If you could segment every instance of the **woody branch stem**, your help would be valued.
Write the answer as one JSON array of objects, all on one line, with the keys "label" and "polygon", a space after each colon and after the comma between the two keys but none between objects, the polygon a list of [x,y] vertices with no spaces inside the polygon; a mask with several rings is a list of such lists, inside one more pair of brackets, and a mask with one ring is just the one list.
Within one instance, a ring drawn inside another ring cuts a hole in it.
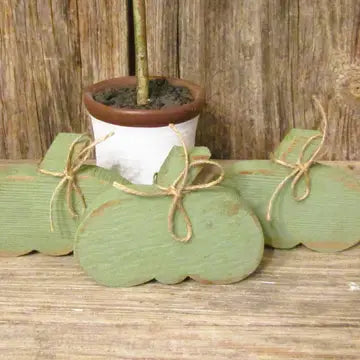
[{"label": "woody branch stem", "polygon": [[134,27],[135,45],[136,66],[137,86],[137,101],[138,105],[146,105],[149,97],[149,85],[148,64],[147,47],[146,24],[145,0],[133,0]]}]

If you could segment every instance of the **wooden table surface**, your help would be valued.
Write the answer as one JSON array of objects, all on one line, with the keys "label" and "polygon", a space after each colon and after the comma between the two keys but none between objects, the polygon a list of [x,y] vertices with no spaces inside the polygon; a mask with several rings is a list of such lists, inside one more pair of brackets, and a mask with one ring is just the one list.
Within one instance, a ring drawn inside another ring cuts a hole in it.
[{"label": "wooden table surface", "polygon": [[267,248],[261,265],[254,275],[237,284],[222,286],[202,285],[190,280],[176,286],[166,286],[154,282],[141,286],[125,289],[113,289],[97,285],[83,273],[72,256],[54,258],[36,254],[15,258],[0,258],[0,359],[13,360],[31,359],[36,360],[62,359],[66,360],[133,359],[171,360],[180,359],[202,360],[206,359],[267,360],[315,359],[319,360],[342,359],[360,360],[360,245],[342,253],[328,254],[316,253],[302,247],[286,251]]},{"label": "wooden table surface", "polygon": [[256,273],[240,283],[223,286],[202,285],[190,280],[175,286],[165,286],[154,282],[141,286],[125,289],[114,289],[97,285],[83,273],[72,256],[54,258],[38,254],[15,258],[0,258],[0,359],[12,360],[31,359],[37,360],[62,359],[145,359],[162,360],[185,359],[233,359],[240,360],[339,359],[360,360],[360,245],[342,253],[330,254],[316,253],[301,247],[289,251],[266,249],[264,260]]}]

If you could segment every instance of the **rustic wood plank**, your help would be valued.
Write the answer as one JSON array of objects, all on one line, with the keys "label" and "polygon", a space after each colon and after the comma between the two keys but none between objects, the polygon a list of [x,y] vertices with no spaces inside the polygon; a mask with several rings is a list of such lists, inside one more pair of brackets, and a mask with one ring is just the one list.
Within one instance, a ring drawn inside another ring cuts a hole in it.
[{"label": "rustic wood plank", "polygon": [[[14,72],[19,74],[12,81],[8,81],[7,86],[4,90],[5,102],[5,109],[9,104],[13,104],[14,111],[5,111],[5,137],[9,151],[8,157],[37,157],[45,152],[55,134],[61,130],[67,131],[80,129],[77,117],[72,114],[73,109],[78,109],[80,105],[81,84],[80,79],[81,74],[79,53],[76,47],[77,33],[76,2],[59,2],[13,1],[5,5],[5,11],[14,21],[10,27],[5,29],[5,38],[9,37],[13,51],[6,51],[3,56],[10,59],[10,63],[4,68],[5,74]],[[10,117],[13,112],[19,115],[17,120]],[[24,98],[27,108],[18,112],[23,106]],[[30,113],[26,112],[29,107]]]},{"label": "rustic wood plank", "polygon": [[0,295],[0,346],[2,359],[37,360],[60,359],[74,360],[101,359],[152,359],[160,360],[197,359],[290,360],[300,359],[319,360],[332,359],[357,360],[360,348],[359,328],[360,266],[360,246],[340,254],[318,254],[301,247],[290,251],[266,249],[261,268],[247,280],[237,284],[222,286],[206,286],[190,281],[174,286],[165,286],[154,282],[146,285],[127,289],[112,289],[97,285],[85,275],[72,257],[50,258],[38,254],[25,257],[0,259],[1,290]]},{"label": "rustic wood plank", "polygon": [[[42,53],[39,49],[39,39],[33,44],[34,58],[29,53],[28,44],[35,36],[36,29],[34,22],[34,17],[29,15],[31,4],[21,1],[6,0],[0,3],[0,55],[1,59],[0,78],[1,83],[0,90],[0,111],[1,115],[0,130],[0,158],[40,157],[42,153],[41,133],[37,119],[38,113],[36,94],[34,90],[34,74],[32,65],[37,66],[40,74],[42,68],[36,62],[35,56]],[[48,96],[45,91],[44,96]]]},{"label": "rustic wood plank", "polygon": [[[147,0],[150,67],[152,74],[178,76],[198,82],[207,89],[207,103],[200,126],[198,143],[209,146],[216,158],[267,158],[268,153],[278,144],[287,130],[292,127],[314,128],[318,123],[311,104],[311,95],[315,93],[321,97],[330,118],[329,159],[357,159],[359,155],[357,119],[360,113],[359,97],[360,67],[359,17],[360,5],[357,0],[330,2],[323,0],[276,1],[188,0]],[[18,1],[6,0],[0,3],[1,86],[0,91],[0,158],[37,158],[43,155],[58,131],[83,131],[89,127],[81,99],[81,89],[94,81],[128,73],[127,0]]]},{"label": "rustic wood plank", "polygon": [[359,52],[360,47],[358,39],[359,29],[360,4],[355,0],[348,0],[340,2],[329,2],[325,0],[307,1],[269,1],[195,0],[180,1],[179,22],[179,65],[181,77],[199,82],[205,87],[207,94],[207,104],[202,119],[198,136],[198,144],[209,146],[216,158],[266,158],[290,128],[295,127],[313,129],[318,123],[311,102],[311,95],[318,94],[327,110],[330,121],[330,129],[328,159],[358,159],[360,152],[357,139],[359,132],[356,125],[360,107],[358,85],[360,81]]},{"label": "rustic wood plank", "polygon": [[0,75],[1,84],[0,91],[0,158],[39,158],[44,154],[55,136],[59,131],[76,132],[86,131],[89,127],[82,100],[82,88],[97,80],[120,75],[128,74],[127,13],[127,0],[94,0],[90,1],[74,0],[69,1],[21,0],[7,0],[0,3],[0,58],[1,62]]},{"label": "rustic wood plank", "polygon": [[[201,121],[198,136],[198,144],[209,146],[215,157],[225,158],[248,157],[252,158],[264,154],[265,132],[262,104],[260,29],[260,2],[246,2],[226,0],[216,0],[205,2],[189,0],[182,2],[181,13],[184,20],[180,23],[183,27],[179,29],[180,35],[180,60],[181,78],[202,80],[201,84],[205,87],[207,98],[207,105]],[[189,61],[192,65],[188,66]]]},{"label": "rustic wood plank", "polygon": [[178,36],[179,76],[199,84],[205,84],[207,68],[206,67],[207,61],[211,60],[206,58],[206,34],[204,30],[205,28],[206,12],[206,0],[197,0],[193,1],[189,0],[183,0],[179,2],[178,31]]},{"label": "rustic wood plank", "polygon": [[[318,124],[311,104],[311,94],[319,95],[329,115],[330,125],[328,159],[359,159],[357,119],[360,113],[359,97],[360,61],[359,27],[360,5],[357,0],[330,2],[323,0],[276,1],[190,0],[147,0],[150,66],[152,74],[178,76],[198,82],[207,89],[207,103],[200,126],[198,143],[209,146],[216,158],[267,158],[268,154],[280,141],[289,128],[294,126],[312,129]],[[80,96],[82,87],[98,80],[128,73],[127,0],[99,0],[83,1],[5,0],[0,5],[1,86],[0,91],[0,158],[36,158],[44,154],[57,131],[83,131],[89,127]]]},{"label": "rustic wood plank", "polygon": [[82,59],[82,73],[84,86],[113,77],[127,75],[128,73],[128,51],[127,4],[127,0],[92,0],[90,1],[79,1],[79,22],[80,44]]},{"label": "rustic wood plank", "polygon": [[[318,125],[317,115],[311,103],[311,95],[318,95],[327,110],[329,122],[328,158],[341,160],[358,158],[360,153],[358,145],[358,117],[359,103],[358,94],[354,93],[352,87],[360,79],[359,74],[351,71],[354,67],[359,69],[359,30],[360,2],[351,0],[331,2],[324,0],[302,1],[263,1],[262,12],[262,39],[264,106],[266,123],[279,123],[281,140],[290,127],[312,129]],[[267,148],[271,152],[271,146]]]},{"label": "rustic wood plank", "polygon": [[[128,75],[129,71],[128,34],[128,15],[127,0],[94,0],[86,1],[78,0],[78,10],[79,44],[81,56],[82,88],[98,81],[120,76]],[[80,108],[77,115],[82,125],[82,131],[91,131],[91,125],[84,105],[82,101],[82,91],[77,96],[81,98]]]},{"label": "rustic wood plank", "polygon": [[157,75],[174,77],[178,77],[179,73],[178,66],[178,58],[177,54],[178,50],[178,16],[179,0],[162,0],[160,1],[146,0],[147,26],[148,53],[149,61],[149,71],[150,75]]}]

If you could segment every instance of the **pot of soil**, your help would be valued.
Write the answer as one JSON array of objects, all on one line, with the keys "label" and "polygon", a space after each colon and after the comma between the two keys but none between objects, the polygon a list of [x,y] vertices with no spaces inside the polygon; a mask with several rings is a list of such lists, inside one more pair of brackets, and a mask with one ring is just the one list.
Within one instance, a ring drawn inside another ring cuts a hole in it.
[{"label": "pot of soil", "polygon": [[96,146],[96,160],[99,167],[117,169],[120,174],[132,182],[139,184],[152,184],[154,175],[159,169],[171,149],[175,145],[181,145],[175,133],[167,126],[173,122],[183,135],[186,145],[190,149],[194,146],[197,125],[200,111],[204,104],[204,92],[200,87],[190,82],[178,79],[154,77],[149,80],[149,98],[146,105],[137,105],[136,94],[137,79],[134,75],[106,80],[92,85],[85,89],[84,101],[91,118],[95,139],[100,138],[114,131],[114,136]]}]

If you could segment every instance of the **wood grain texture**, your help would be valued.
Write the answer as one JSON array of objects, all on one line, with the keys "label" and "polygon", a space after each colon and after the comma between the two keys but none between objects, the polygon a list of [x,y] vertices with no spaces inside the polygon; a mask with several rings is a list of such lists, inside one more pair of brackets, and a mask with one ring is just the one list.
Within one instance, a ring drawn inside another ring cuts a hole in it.
[{"label": "wood grain texture", "polygon": [[[175,194],[170,196],[165,192],[159,196],[159,187],[154,185],[138,185],[128,184],[127,188],[149,195],[145,196],[130,194],[115,187],[102,193],[90,204],[77,232],[74,250],[76,256],[85,272],[96,281],[106,286],[123,287],[138,285],[155,279],[162,283],[171,284],[179,283],[188,277],[204,283],[227,284],[242,280],[256,270],[262,258],[264,245],[263,232],[257,218],[242,200],[236,190],[219,186],[195,190],[185,189],[172,219],[174,225],[169,228],[170,209],[174,206]],[[195,147],[189,154],[189,176],[184,176],[185,154],[183,147],[174,147],[161,167],[156,179],[158,186],[180,188],[182,181],[189,187],[202,169],[190,164],[200,159],[207,160],[210,156],[209,149],[202,147]],[[177,239],[184,239],[189,232],[186,222],[188,216],[191,228],[190,238],[186,243]]]},{"label": "wood grain texture", "polygon": [[146,0],[147,28],[148,53],[149,61],[149,75],[160,75],[174,77],[179,77],[178,64],[178,0]]},{"label": "wood grain texture", "polygon": [[[294,169],[277,164],[269,160],[250,160],[236,162],[231,166],[227,168],[225,180],[221,185],[235,187],[253,210],[258,217],[263,227],[266,243],[276,248],[291,248],[301,243],[313,250],[327,252],[341,251],[357,244],[360,240],[360,225],[358,219],[360,211],[360,183],[358,178],[354,176],[350,170],[321,164],[314,164],[307,173],[310,179],[309,196],[302,201],[295,201],[291,188],[294,177],[288,180],[273,201],[270,222],[267,218],[267,214],[270,200],[279,185]],[[284,139],[274,153],[274,157],[289,164],[296,164],[303,147],[309,138],[321,133],[317,131],[293,129]],[[304,151],[302,160],[303,164],[310,158],[320,143],[320,139],[315,139]],[[294,195],[300,197],[306,192],[305,174],[295,186]]]},{"label": "wood grain texture", "polygon": [[311,129],[318,124],[311,103],[311,95],[316,94],[320,96],[329,113],[331,131],[328,158],[341,160],[358,158],[360,153],[357,124],[359,113],[359,32],[360,3],[355,0],[332,2],[324,0],[308,1],[304,0],[284,1],[270,0],[252,1],[214,0],[184,0],[180,3],[179,32],[179,62],[180,76],[186,79],[198,81],[204,86],[207,93],[207,104],[200,125],[198,143],[209,147],[216,158],[265,158],[280,141],[289,128],[295,127]]},{"label": "wood grain texture", "polygon": [[1,291],[0,296],[0,358],[4,360],[47,360],[51,359],[78,360],[146,359],[151,360],[226,360],[231,359],[254,360],[358,360],[360,348],[360,316],[359,309],[360,287],[360,246],[339,254],[319,254],[300,247],[291,251],[266,249],[260,269],[245,281],[233,285],[219,286],[206,286],[190,280],[172,287],[153,282],[143,286],[125,289],[112,289],[97,285],[84,274],[71,256],[56,258],[47,257],[37,254],[25,257],[1,259],[0,264]]},{"label": "wood grain texture", "polygon": [[[179,146],[174,146],[169,153],[156,176],[156,184],[167,187],[173,185],[180,175],[184,169],[186,156],[185,158],[184,148]],[[204,147],[195,147],[188,152],[189,163],[196,161],[205,161],[210,159],[211,154],[208,148]],[[194,183],[193,182],[202,171],[203,166],[194,166],[189,168],[187,180],[186,185]]]},{"label": "wood grain texture", "polygon": [[39,158],[44,154],[57,133],[63,131],[81,132],[89,128],[82,100],[82,88],[98,80],[128,73],[127,50],[127,0],[93,0],[89,1],[79,0],[64,1],[30,0],[5,0],[0,3],[0,119],[0,158]]},{"label": "wood grain texture", "polygon": [[[147,0],[149,71],[155,75],[178,76],[204,85],[207,95],[207,105],[203,113],[198,135],[198,144],[208,146],[217,158],[255,159],[268,157],[269,152],[280,142],[287,130],[293,127],[313,129],[319,124],[311,103],[311,95],[316,94],[321,98],[330,119],[330,130],[327,158],[335,160],[360,159],[358,119],[360,114],[360,25],[360,3],[356,0],[333,1],[321,0],[267,0],[251,1],[229,0]],[[82,131],[89,128],[81,99],[81,89],[92,82],[129,72],[128,41],[127,0],[73,0],[69,1],[23,0],[5,0],[0,3],[0,80],[0,158],[36,158],[43,155],[57,131]]]},{"label": "wood grain texture", "polygon": [[[54,226],[54,233],[50,229],[50,202],[53,195],[62,178],[53,175],[40,173],[39,168],[51,172],[62,173],[66,165],[69,149],[72,143],[78,138],[77,143],[71,157],[72,164],[76,165],[76,155],[88,145],[91,139],[86,138],[79,139],[79,134],[71,134],[65,133],[57,136],[44,159],[39,165],[30,163],[18,164],[10,164],[0,167],[0,202],[2,209],[2,214],[0,218],[0,256],[13,256],[26,254],[34,250],[50,255],[62,255],[72,252],[75,233],[82,217],[74,218],[70,215],[67,203],[66,190],[69,180],[56,192],[52,206],[51,218]],[[109,170],[90,165],[82,165],[75,174],[76,185],[80,188],[87,204],[105,190],[111,187],[113,181],[127,182],[120,175]],[[70,195],[70,199],[77,214],[81,215],[84,209],[74,189]]]},{"label": "wood grain texture", "polygon": [[83,85],[87,86],[98,81],[128,74],[128,45],[127,0],[92,0],[88,1],[78,0],[79,43],[82,60],[82,77]]},{"label": "wood grain texture", "polygon": [[[261,2],[223,1],[194,1],[183,1],[181,12],[183,19],[189,19],[189,23],[183,20],[184,29],[180,28],[180,70],[180,76],[189,80],[193,78],[200,81],[205,88],[207,96],[207,106],[204,111],[198,135],[198,143],[209,147],[215,157],[227,158],[263,156],[265,142],[265,128],[262,105],[260,20]],[[198,20],[198,16],[202,17],[204,21]]]}]

